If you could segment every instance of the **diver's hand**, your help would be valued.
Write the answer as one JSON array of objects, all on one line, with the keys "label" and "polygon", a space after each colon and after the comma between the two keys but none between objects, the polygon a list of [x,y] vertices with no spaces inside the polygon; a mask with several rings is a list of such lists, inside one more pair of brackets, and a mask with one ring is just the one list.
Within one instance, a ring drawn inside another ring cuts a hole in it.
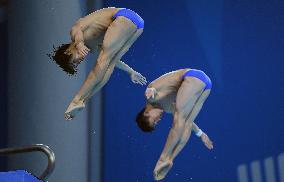
[{"label": "diver's hand", "polygon": [[149,88],[147,88],[145,92],[145,95],[147,99],[151,99],[149,98],[154,99],[155,98],[156,92],[157,92],[155,88],[151,87]]},{"label": "diver's hand", "polygon": [[80,42],[76,44],[76,47],[78,51],[78,53],[84,57],[86,57],[90,50],[88,47],[87,48],[83,42]]},{"label": "diver's hand", "polygon": [[206,134],[207,133],[202,133],[202,135],[200,137],[205,146],[210,150],[213,149],[213,143],[210,139]]},{"label": "diver's hand", "polygon": [[139,73],[135,71],[131,72],[130,76],[133,83],[142,85],[146,85],[147,81],[145,77]]}]

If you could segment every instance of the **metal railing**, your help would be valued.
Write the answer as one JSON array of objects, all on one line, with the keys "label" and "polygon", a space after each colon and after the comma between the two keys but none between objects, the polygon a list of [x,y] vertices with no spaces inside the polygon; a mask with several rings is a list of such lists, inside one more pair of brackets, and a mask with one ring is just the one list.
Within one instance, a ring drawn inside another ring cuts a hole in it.
[{"label": "metal railing", "polygon": [[0,155],[6,155],[23,153],[36,152],[41,152],[45,154],[47,156],[48,160],[48,164],[45,170],[38,178],[41,180],[46,181],[53,171],[55,167],[55,155],[53,151],[47,146],[42,144],[37,144],[33,145],[20,147],[16,147],[10,148],[0,149]]}]

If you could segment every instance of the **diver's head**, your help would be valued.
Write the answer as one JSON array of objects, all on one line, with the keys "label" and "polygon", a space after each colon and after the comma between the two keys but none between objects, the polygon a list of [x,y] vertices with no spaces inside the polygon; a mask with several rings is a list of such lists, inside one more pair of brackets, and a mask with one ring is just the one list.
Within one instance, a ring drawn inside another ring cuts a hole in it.
[{"label": "diver's head", "polygon": [[155,127],[161,119],[163,111],[162,109],[157,106],[154,106],[150,104],[147,104],[146,107],[141,110],[138,114],[136,118],[136,121],[141,130],[145,132],[150,132],[154,130],[155,128]]},{"label": "diver's head", "polygon": [[56,48],[54,48],[54,51],[52,55],[50,54],[48,54],[50,58],[54,60],[63,70],[69,74],[74,75],[77,71],[77,67],[84,58],[85,57],[80,54],[79,54],[73,42],[69,44],[63,44],[60,46]]}]

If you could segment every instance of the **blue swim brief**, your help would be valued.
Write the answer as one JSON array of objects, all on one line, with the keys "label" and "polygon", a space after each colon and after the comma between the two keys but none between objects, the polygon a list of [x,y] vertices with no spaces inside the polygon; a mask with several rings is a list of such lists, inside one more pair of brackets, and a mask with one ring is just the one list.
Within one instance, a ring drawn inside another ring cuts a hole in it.
[{"label": "blue swim brief", "polygon": [[212,83],[210,79],[203,71],[195,69],[191,69],[185,73],[182,77],[184,80],[184,78],[189,76],[190,77],[194,77],[200,80],[206,84],[206,85],[204,89],[204,90],[209,89],[213,88],[212,87]]},{"label": "blue swim brief", "polygon": [[144,21],[138,14],[133,11],[129,9],[124,8],[119,10],[118,11],[113,17],[114,19],[118,17],[118,16],[122,16],[127,18],[133,22],[137,27],[137,29],[144,28]]}]

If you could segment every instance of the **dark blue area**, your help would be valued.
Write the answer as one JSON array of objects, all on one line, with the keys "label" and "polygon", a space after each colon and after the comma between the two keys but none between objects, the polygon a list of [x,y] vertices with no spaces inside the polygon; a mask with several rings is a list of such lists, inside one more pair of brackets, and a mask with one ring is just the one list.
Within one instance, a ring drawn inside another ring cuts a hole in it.
[{"label": "dark blue area", "polygon": [[[248,164],[254,160],[261,160],[269,156],[276,156],[284,151],[284,61],[284,33],[284,1],[247,1],[243,0],[233,1],[211,1],[207,0],[195,1],[182,0],[173,2],[160,0],[130,1],[132,0],[116,1],[108,0],[104,6],[126,7],[135,11],[145,20],[145,28],[142,35],[122,59],[135,69],[145,75],[150,82],[164,73],[181,68],[189,67],[203,70],[211,79],[213,83],[212,91],[196,121],[199,126],[211,137],[214,142],[215,147],[213,151],[208,151],[196,136],[192,136],[188,144],[176,159],[172,169],[164,181],[223,182],[237,182],[236,170],[238,165],[243,163]],[[120,182],[131,181],[146,182],[153,181],[152,172],[164,145],[172,120],[172,116],[165,116],[156,130],[150,134],[141,132],[137,127],[135,121],[136,115],[145,103],[144,96],[145,87],[132,84],[128,75],[120,71],[116,71],[105,88],[104,117],[104,130],[105,134],[104,149],[104,182]]]}]

